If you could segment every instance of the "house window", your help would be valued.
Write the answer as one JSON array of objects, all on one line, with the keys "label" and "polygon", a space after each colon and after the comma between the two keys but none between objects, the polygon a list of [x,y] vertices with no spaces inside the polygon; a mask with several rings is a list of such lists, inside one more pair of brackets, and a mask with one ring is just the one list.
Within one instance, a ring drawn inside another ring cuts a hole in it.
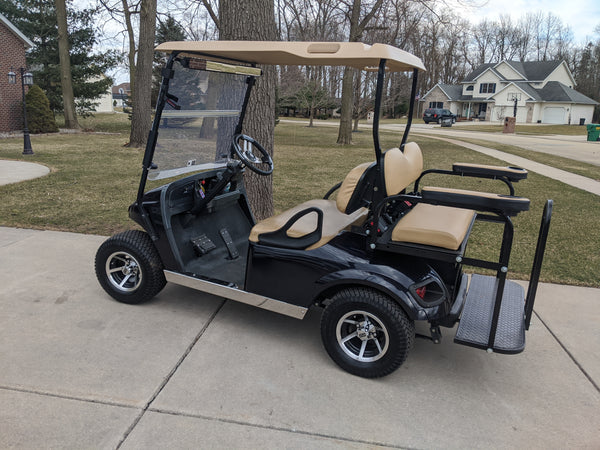
[{"label": "house window", "polygon": [[473,85],[469,85],[468,87],[467,85],[466,91],[472,91],[474,90],[474,86]]},{"label": "house window", "polygon": [[429,108],[443,108],[443,102],[429,102]]},{"label": "house window", "polygon": [[495,93],[496,87],[496,83],[481,83],[479,92],[482,93]]}]

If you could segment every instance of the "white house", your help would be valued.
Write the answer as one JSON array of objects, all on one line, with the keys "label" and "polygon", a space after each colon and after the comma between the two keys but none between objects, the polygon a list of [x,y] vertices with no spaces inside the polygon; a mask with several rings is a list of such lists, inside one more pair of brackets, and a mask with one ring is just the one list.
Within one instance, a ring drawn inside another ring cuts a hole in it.
[{"label": "white house", "polygon": [[[95,109],[95,112],[102,113],[114,113],[112,93],[111,86],[107,90],[99,99],[95,100],[98,104]],[[107,77],[105,75],[101,75],[102,79]],[[100,77],[97,78],[100,79]]]},{"label": "white house", "polygon": [[503,61],[498,63],[484,64],[475,69],[458,85],[438,84],[423,96],[424,107],[448,108],[460,118],[484,120],[491,122],[502,122],[505,117],[514,115],[516,106],[516,118],[519,123],[579,124],[582,119],[587,123],[591,123],[594,109],[599,103],[574,90],[575,81],[569,69],[564,61],[537,61],[533,62]]}]

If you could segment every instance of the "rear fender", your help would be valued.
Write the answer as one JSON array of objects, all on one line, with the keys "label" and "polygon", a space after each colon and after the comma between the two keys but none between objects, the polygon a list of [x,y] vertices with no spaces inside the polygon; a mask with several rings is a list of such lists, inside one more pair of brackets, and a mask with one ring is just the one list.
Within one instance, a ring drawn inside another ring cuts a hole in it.
[{"label": "rear fender", "polygon": [[404,274],[399,273],[403,282],[380,273],[354,269],[347,269],[325,275],[317,281],[318,291],[315,302],[320,303],[327,298],[329,298],[336,292],[345,287],[354,286],[363,286],[375,289],[387,295],[399,304],[411,320],[428,320],[427,308],[420,305],[409,292],[409,286],[416,283],[418,280],[412,280]]}]

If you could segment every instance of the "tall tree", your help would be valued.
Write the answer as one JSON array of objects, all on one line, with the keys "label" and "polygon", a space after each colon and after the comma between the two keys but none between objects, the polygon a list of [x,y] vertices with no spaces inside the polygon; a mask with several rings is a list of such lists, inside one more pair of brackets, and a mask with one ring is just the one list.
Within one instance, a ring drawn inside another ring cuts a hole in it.
[{"label": "tall tree", "polygon": [[141,0],[139,24],[139,36],[135,74],[135,87],[133,91],[133,106],[132,123],[129,146],[133,147],[141,147],[145,146],[151,126],[151,103],[152,81],[152,69],[156,26],[157,8],[157,0]]},{"label": "tall tree", "polygon": [[[353,101],[354,81],[355,69],[345,68],[342,82],[342,91],[341,114],[337,143],[340,144],[350,144],[352,141],[352,123]],[[373,17],[379,10],[384,0],[375,0],[371,5],[363,5],[361,0],[352,0],[352,3],[346,12],[349,23],[349,42],[359,42],[365,29]],[[361,10],[363,6],[367,6],[367,13],[361,18]]]},{"label": "tall tree", "polygon": [[[274,4],[273,0],[221,0],[219,7],[219,39],[224,40],[259,40],[270,41],[278,39],[274,10]],[[263,75],[258,79],[251,96],[244,125],[244,132],[259,141],[269,153],[273,155],[274,139],[276,92],[277,76],[275,67],[266,65],[263,69]],[[271,216],[273,212],[272,176],[264,177],[247,170],[246,176],[247,190],[254,215],[259,220]],[[251,17],[252,26],[239,26],[247,23]]]},{"label": "tall tree", "polygon": [[129,72],[130,84],[130,91],[134,92],[137,46],[136,39],[136,31],[134,27],[134,19],[139,13],[140,2],[135,2],[131,4],[126,0],[97,0],[112,20],[118,23],[122,23],[125,27],[124,31],[127,37],[127,67]]},{"label": "tall tree", "polygon": [[307,109],[309,114],[309,127],[314,127],[314,117],[317,110],[321,108],[326,108],[330,106],[332,102],[328,95],[327,90],[323,89],[321,85],[315,80],[308,80],[296,93],[295,98],[300,108]]},{"label": "tall tree", "polygon": [[67,22],[67,13],[65,0],[55,0],[56,14],[57,18],[58,40],[59,59],[60,63],[61,83],[64,113],[65,123],[65,128],[72,129],[79,129],[79,125],[76,114],[75,107],[75,100],[73,90],[70,59],[69,44]]},{"label": "tall tree", "polygon": [[[594,42],[590,41],[583,49],[575,67],[574,75],[577,83],[577,90],[587,96],[597,101],[600,101],[600,25],[598,25],[595,31],[599,37]],[[597,122],[600,118],[600,106],[596,105],[593,120]]]}]

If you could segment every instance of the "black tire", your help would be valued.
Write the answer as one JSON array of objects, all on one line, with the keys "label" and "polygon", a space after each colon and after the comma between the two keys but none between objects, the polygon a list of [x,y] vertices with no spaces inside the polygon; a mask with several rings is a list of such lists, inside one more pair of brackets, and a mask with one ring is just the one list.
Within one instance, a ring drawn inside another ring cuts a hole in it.
[{"label": "black tire", "polygon": [[390,298],[377,291],[366,288],[348,288],[337,293],[324,311],[321,320],[321,335],[324,347],[332,359],[345,371],[366,378],[374,378],[386,376],[398,368],[406,359],[413,344],[415,333],[414,321],[410,320],[400,306]]},{"label": "black tire", "polygon": [[95,267],[96,275],[100,284],[106,292],[119,302],[130,304],[138,304],[150,299],[160,292],[167,282],[163,272],[163,264],[151,239],[147,233],[137,230],[129,230],[115,235],[105,241],[97,251],[95,259]]},{"label": "black tire", "polygon": [[441,124],[442,122],[442,118],[441,117],[437,119],[437,124]]}]

